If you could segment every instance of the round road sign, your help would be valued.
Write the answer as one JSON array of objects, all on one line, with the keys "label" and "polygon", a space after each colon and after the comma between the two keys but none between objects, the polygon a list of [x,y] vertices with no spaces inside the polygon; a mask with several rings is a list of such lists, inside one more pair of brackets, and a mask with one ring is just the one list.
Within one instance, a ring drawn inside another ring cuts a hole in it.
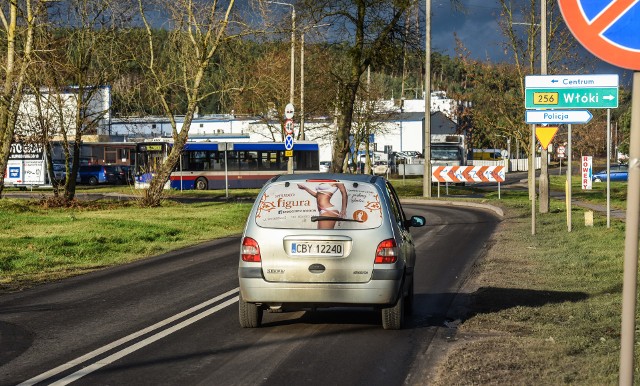
[{"label": "round road sign", "polygon": [[286,135],[293,135],[294,131],[294,124],[292,119],[287,119],[284,126]]},{"label": "round road sign", "polygon": [[294,108],[293,104],[289,103],[288,103],[285,108],[285,118],[290,119],[292,119],[294,115]]},{"label": "round road sign", "polygon": [[559,0],[559,5],[566,24],[579,42],[594,55],[603,60],[617,66],[634,70],[640,70],[640,2],[633,0]]},{"label": "round road sign", "polygon": [[291,150],[293,149],[293,145],[294,143],[293,138],[291,135],[287,135],[285,138],[284,145],[285,143],[285,150]]}]

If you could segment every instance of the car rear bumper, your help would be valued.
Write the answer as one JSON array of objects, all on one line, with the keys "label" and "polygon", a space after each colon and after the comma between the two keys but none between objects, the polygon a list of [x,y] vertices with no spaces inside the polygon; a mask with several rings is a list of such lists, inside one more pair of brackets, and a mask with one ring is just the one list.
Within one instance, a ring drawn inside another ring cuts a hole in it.
[{"label": "car rear bumper", "polygon": [[361,283],[302,283],[280,282],[268,282],[262,278],[244,277],[240,273],[240,291],[244,301],[252,303],[277,304],[296,303],[313,304],[318,306],[345,305],[387,305],[395,303],[402,281],[402,271],[393,270],[387,273],[385,278]]}]

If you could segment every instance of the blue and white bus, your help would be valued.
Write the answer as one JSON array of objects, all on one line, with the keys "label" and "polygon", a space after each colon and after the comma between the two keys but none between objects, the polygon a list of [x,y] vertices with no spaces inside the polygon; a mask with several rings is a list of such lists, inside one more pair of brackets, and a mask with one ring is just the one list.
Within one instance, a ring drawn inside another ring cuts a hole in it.
[{"label": "blue and white bus", "polygon": [[[287,172],[288,159],[285,155],[285,147],[283,142],[243,142],[239,143],[223,142],[186,142],[180,160],[171,174],[166,188],[182,190],[192,190],[225,189],[225,180],[228,180],[228,188],[259,188],[273,176]],[[135,159],[135,188],[146,188],[169,154],[173,145],[171,142],[143,142],[137,144]],[[319,172],[319,147],[317,143],[308,141],[297,141],[294,147],[293,156],[294,172]]]}]

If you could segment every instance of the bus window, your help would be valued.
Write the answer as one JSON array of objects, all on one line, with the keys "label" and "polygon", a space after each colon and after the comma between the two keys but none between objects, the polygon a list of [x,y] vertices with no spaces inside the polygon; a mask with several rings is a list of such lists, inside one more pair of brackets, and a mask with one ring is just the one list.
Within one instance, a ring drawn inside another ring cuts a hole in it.
[{"label": "bus window", "polygon": [[294,160],[295,168],[301,170],[319,170],[319,154],[316,152],[298,151],[297,153],[294,149]]},{"label": "bus window", "polygon": [[235,171],[236,171],[240,170],[239,153],[238,151],[227,151],[227,159],[228,167],[227,165],[228,170]]},{"label": "bus window", "polygon": [[241,156],[240,161],[240,170],[257,170],[257,163],[258,155],[256,151],[243,151],[245,152],[240,152]]}]

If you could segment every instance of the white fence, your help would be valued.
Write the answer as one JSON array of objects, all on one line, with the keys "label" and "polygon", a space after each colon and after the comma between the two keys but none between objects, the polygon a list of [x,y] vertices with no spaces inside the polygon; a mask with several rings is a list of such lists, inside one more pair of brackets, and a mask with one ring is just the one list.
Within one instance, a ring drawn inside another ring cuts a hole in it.
[{"label": "white fence", "polygon": [[[529,158],[524,158],[522,159],[513,159],[492,161],[490,160],[469,160],[467,165],[482,166],[505,166],[508,172],[521,171],[528,171],[529,163]],[[541,157],[535,157],[535,168],[540,170],[541,166]]]},{"label": "white fence", "polygon": [[[476,166],[504,166],[507,168],[507,172],[522,171],[528,171],[529,161],[527,157],[523,159],[513,159],[493,161],[489,160],[469,160],[466,164]],[[410,164],[401,164],[397,165],[397,174],[409,176],[419,175],[423,175],[424,169],[423,163],[412,163]],[[540,170],[541,164],[541,157],[536,157],[535,162],[535,168]]]}]

